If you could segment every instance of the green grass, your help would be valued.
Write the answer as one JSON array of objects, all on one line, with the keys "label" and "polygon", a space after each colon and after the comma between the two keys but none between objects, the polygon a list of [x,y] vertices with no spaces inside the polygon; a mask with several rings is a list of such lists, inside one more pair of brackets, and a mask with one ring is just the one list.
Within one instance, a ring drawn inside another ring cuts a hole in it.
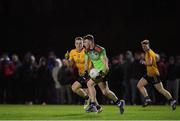
[{"label": "green grass", "polygon": [[180,106],[178,106],[176,110],[172,111],[170,106],[151,106],[144,108],[140,106],[126,106],[125,108],[125,112],[122,116],[119,112],[118,108],[115,106],[103,106],[103,112],[99,113],[100,114],[92,113],[86,113],[83,108],[83,106],[77,105],[48,105],[44,106],[40,105],[0,105],[0,120],[21,120],[19,119],[26,120],[122,120],[172,120],[180,120]]}]

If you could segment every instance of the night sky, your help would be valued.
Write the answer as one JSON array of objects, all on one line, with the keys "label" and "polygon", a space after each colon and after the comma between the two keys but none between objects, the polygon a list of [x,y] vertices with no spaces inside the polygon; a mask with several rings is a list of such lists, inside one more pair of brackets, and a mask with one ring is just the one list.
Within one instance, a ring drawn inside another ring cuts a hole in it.
[{"label": "night sky", "polygon": [[1,32],[0,41],[1,39],[0,49],[0,53],[6,51],[12,53],[24,54],[28,51],[31,51],[36,54],[44,55],[51,50],[55,51],[59,57],[63,57],[63,54],[68,50],[74,47],[74,38],[77,36],[83,36],[87,34],[93,34],[95,38],[96,43],[106,48],[108,55],[111,56],[121,53],[127,50],[133,50],[131,51],[141,50],[140,41],[146,38],[151,41],[151,47],[157,52],[164,52],[168,54],[179,54],[179,46],[177,43],[177,6],[175,1],[171,0],[121,0],[117,1],[109,0],[0,0],[0,7],[1,21],[0,25]]}]

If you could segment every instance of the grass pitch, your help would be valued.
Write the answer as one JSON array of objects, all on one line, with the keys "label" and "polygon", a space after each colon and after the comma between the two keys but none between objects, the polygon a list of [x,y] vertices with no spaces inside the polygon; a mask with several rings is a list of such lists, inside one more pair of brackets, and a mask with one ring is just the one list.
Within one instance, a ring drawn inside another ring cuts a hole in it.
[{"label": "grass pitch", "polygon": [[100,114],[92,113],[86,113],[81,105],[44,105],[46,106],[40,105],[0,105],[0,120],[180,120],[180,106],[177,106],[177,109],[174,111],[172,111],[171,107],[166,105],[160,106],[151,106],[143,108],[142,106],[125,106],[125,112],[122,116],[119,112],[119,110],[116,106],[108,105],[104,105],[103,108],[103,112],[99,113]]}]

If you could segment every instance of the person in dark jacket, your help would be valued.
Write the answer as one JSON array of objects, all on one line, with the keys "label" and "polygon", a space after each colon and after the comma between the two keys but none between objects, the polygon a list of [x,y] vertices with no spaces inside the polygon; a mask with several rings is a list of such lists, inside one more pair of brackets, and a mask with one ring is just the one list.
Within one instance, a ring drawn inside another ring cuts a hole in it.
[{"label": "person in dark jacket", "polygon": [[52,103],[54,102],[53,99],[53,94],[52,94],[54,86],[54,82],[52,76],[51,70],[48,68],[47,64],[47,60],[43,57],[41,58],[40,58],[38,71],[37,72],[37,79],[38,87],[37,85],[38,94],[37,98],[39,99],[38,101],[42,104],[44,105],[48,103]]},{"label": "person in dark jacket", "polygon": [[34,55],[30,54],[32,53],[27,53],[24,58],[24,59],[23,63],[19,71],[20,75],[20,79],[22,84],[22,99],[23,103],[29,104],[33,104],[35,100],[35,88],[36,84],[37,72],[37,66],[36,61]]},{"label": "person in dark jacket", "polygon": [[73,81],[75,77],[74,76],[74,69],[72,67],[68,66],[69,64],[68,65],[68,61],[67,59],[63,59],[63,65],[59,71],[58,75],[58,79],[60,83],[61,87],[61,92],[60,90],[61,94],[61,103],[64,104],[71,104],[72,102],[72,95],[71,84]]},{"label": "person in dark jacket", "polygon": [[[141,57],[141,52],[135,52],[134,57],[134,61],[131,66],[131,70],[132,68],[130,75],[131,79],[130,80],[132,95],[132,100],[131,100],[133,105],[136,104],[141,103],[143,102],[143,98],[141,97],[136,85],[137,85],[140,78],[144,75],[146,71],[146,67],[140,63]],[[138,100],[139,99],[141,100]]]}]

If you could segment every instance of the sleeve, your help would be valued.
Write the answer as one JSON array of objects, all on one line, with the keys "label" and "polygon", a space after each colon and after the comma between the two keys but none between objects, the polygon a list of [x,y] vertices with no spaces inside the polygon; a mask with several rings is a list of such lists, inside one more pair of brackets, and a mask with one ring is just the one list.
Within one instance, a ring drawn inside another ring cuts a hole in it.
[{"label": "sleeve", "polygon": [[72,62],[73,58],[73,50],[71,50],[69,54],[69,60],[71,60]]},{"label": "sleeve", "polygon": [[153,60],[153,61],[157,61],[156,57],[156,53],[153,51],[152,50],[151,56]]},{"label": "sleeve", "polygon": [[106,49],[105,51],[104,47],[100,53],[100,57],[102,60],[105,56],[106,58]]}]

